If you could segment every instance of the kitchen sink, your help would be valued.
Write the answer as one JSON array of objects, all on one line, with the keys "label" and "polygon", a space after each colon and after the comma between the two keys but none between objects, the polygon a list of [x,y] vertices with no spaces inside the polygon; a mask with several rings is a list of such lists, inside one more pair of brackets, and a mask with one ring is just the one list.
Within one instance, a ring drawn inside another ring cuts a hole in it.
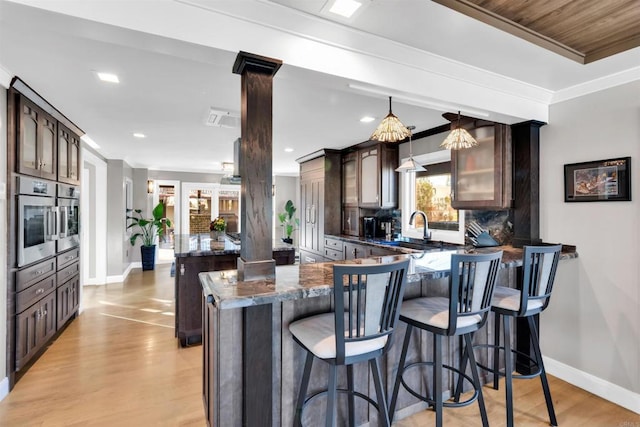
[{"label": "kitchen sink", "polygon": [[461,246],[455,244],[439,241],[427,241],[427,242],[415,240],[406,241],[402,240],[403,241],[397,241],[397,246],[409,249],[420,250],[456,250],[461,248]]}]

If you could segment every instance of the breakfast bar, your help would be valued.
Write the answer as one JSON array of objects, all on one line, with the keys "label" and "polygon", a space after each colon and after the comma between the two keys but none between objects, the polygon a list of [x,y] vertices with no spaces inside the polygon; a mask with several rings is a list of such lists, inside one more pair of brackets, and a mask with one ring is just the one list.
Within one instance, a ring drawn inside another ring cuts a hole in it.
[{"label": "breakfast bar", "polygon": [[[273,425],[293,426],[294,409],[304,362],[304,352],[293,340],[287,327],[291,322],[302,317],[330,311],[333,288],[333,263],[277,266],[275,279],[238,282],[236,270],[199,273],[203,291],[204,401],[209,426]],[[410,262],[405,300],[422,296],[447,295],[451,254],[465,249],[454,250],[437,250],[352,260],[341,263],[385,263],[408,258]],[[522,250],[508,245],[484,250],[503,250],[502,266],[498,283],[515,286],[517,267],[521,266]],[[400,341],[406,331],[401,323],[393,338],[394,344],[382,363],[383,381],[390,393],[401,350]],[[398,397],[396,418],[403,418],[426,408],[425,404],[404,391]],[[407,360],[416,360],[427,352],[430,342],[425,333],[415,332]],[[324,418],[324,398],[320,397],[305,409],[302,425],[315,425],[313,421]],[[365,402],[356,402],[357,425],[377,423],[377,412],[368,407]],[[373,384],[366,370],[355,367],[355,388],[373,395]],[[321,370],[327,368],[317,363],[313,368],[309,390],[313,392],[326,388],[326,376]],[[458,340],[452,339],[446,343],[447,353],[444,363],[456,366],[458,362]],[[477,333],[473,340],[479,343],[487,342],[493,331],[491,316],[487,326]],[[253,310],[259,310],[263,319],[267,312],[272,324],[254,322]],[[488,350],[477,356],[480,363],[490,363],[491,357]],[[338,417],[344,417],[347,403],[341,402]],[[413,385],[418,390],[423,390],[424,386],[418,377]],[[574,258],[577,254],[562,252],[561,259]],[[443,390],[451,390],[454,381],[450,377]],[[487,378],[481,376],[481,381],[486,382]]]}]

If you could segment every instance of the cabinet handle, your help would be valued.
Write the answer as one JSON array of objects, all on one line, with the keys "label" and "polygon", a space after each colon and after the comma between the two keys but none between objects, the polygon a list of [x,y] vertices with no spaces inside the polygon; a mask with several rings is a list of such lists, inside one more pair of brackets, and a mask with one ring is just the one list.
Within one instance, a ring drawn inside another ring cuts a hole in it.
[{"label": "cabinet handle", "polygon": [[44,289],[42,288],[38,288],[40,289],[37,289],[35,293],[36,293],[36,295],[43,293],[44,293]]},{"label": "cabinet handle", "polygon": [[37,270],[33,272],[33,275],[36,276],[43,274],[44,274],[44,271],[42,270]]},{"label": "cabinet handle", "polygon": [[310,223],[310,208],[308,205],[305,210],[305,221],[306,223]]},{"label": "cabinet handle", "polygon": [[44,310],[42,314],[42,316],[46,316],[48,312],[47,310]]},{"label": "cabinet handle", "polygon": [[181,276],[184,276],[185,272],[185,268],[184,264],[181,264],[180,270]]},{"label": "cabinet handle", "polygon": [[42,316],[41,309],[39,308],[35,313],[35,317],[36,321],[39,321]]}]

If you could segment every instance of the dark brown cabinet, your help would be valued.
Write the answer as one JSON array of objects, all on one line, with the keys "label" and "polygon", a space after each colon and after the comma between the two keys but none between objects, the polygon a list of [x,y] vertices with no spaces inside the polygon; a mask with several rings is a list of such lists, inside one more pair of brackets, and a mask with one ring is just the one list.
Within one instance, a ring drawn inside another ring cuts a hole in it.
[{"label": "dark brown cabinet", "polygon": [[343,206],[358,206],[358,190],[359,186],[358,175],[358,152],[349,152],[342,155],[342,202]]},{"label": "dark brown cabinet", "polygon": [[80,291],[79,286],[80,282],[79,275],[75,275],[70,279],[57,287],[57,329],[62,328],[67,321],[75,315],[79,306],[79,295]]},{"label": "dark brown cabinet", "polygon": [[58,124],[58,169],[58,181],[73,184],[80,184],[80,138],[62,124]]},{"label": "dark brown cabinet", "polygon": [[502,124],[484,122],[485,124],[468,129],[480,144],[471,148],[452,151],[452,207],[458,209],[503,209],[511,207],[512,201],[512,177],[511,138],[510,127]]},{"label": "dark brown cabinet", "polygon": [[15,370],[18,371],[29,362],[55,333],[56,331],[56,292],[52,290],[46,294],[37,302],[22,312],[17,314],[15,319],[16,341],[16,351]]},{"label": "dark brown cabinet", "polygon": [[324,256],[324,234],[340,234],[341,226],[341,158],[339,152],[331,150],[323,150],[297,160],[300,165],[301,200],[300,205],[301,213],[300,236],[301,263],[304,263],[306,259],[322,260]]},{"label": "dark brown cabinet", "polygon": [[361,148],[358,152],[359,159],[358,170],[359,194],[359,206],[365,208],[393,208],[397,206],[397,172],[394,172],[398,165],[398,150],[397,146],[389,146],[385,144],[377,144],[371,147]]},{"label": "dark brown cabinet", "polygon": [[25,97],[20,95],[19,110],[20,117],[18,130],[17,159],[17,173],[25,174],[55,180],[57,176],[56,149],[57,121]]},{"label": "dark brown cabinet", "polygon": [[216,270],[216,256],[199,256],[197,257],[182,257],[176,258],[175,291],[176,306],[175,321],[175,334],[179,340],[181,346],[185,346],[196,343],[200,343],[202,338],[202,314],[201,310],[202,302],[202,288],[198,276],[200,272],[212,271]]}]

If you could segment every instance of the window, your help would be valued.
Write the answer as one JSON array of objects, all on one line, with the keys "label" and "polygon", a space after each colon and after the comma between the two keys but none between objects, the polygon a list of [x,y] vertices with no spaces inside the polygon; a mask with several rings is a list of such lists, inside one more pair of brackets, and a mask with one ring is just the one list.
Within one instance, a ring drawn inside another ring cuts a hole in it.
[{"label": "window", "polygon": [[428,171],[422,172],[401,174],[402,214],[402,233],[404,237],[422,238],[424,225],[421,216],[417,216],[413,225],[409,224],[410,214],[416,210],[420,210],[426,213],[428,221],[428,229],[433,240],[464,244],[464,212],[451,208],[451,181],[450,152],[446,150],[413,157],[416,161],[426,167]]}]

